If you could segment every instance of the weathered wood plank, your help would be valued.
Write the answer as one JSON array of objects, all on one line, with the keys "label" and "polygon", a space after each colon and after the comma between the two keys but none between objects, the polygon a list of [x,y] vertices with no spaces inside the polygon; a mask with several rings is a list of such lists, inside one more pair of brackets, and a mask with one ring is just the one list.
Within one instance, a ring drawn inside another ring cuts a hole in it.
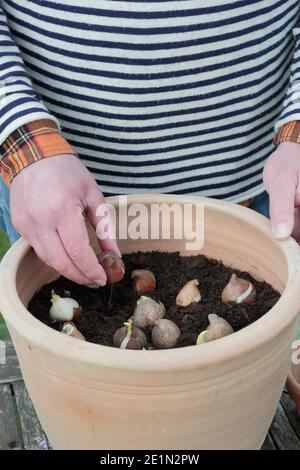
[{"label": "weathered wood plank", "polygon": [[5,364],[1,359],[0,364],[0,384],[7,383],[11,383],[17,381],[22,380],[22,376],[18,360],[16,355],[15,350],[11,341],[7,341],[9,342],[5,342]]},{"label": "weathered wood plank", "polygon": [[24,444],[24,448],[27,450],[48,450],[48,442],[44,432],[43,431],[29,396],[26,388],[24,382],[17,382],[13,384],[13,388],[15,396],[17,408],[19,415],[21,426]]},{"label": "weathered wood plank", "polygon": [[22,447],[18,431],[17,418],[10,385],[5,384],[0,386],[0,450],[6,450],[21,449]]},{"label": "weathered wood plank", "polygon": [[300,418],[297,413],[295,403],[291,399],[287,393],[283,393],[280,401],[283,408],[300,442]]},{"label": "weathered wood plank", "polygon": [[300,443],[298,438],[281,404],[279,403],[277,410],[270,429],[270,433],[276,445],[279,450],[300,450]]},{"label": "weathered wood plank", "polygon": [[268,433],[263,444],[261,448],[261,450],[277,450],[277,449],[273,440],[270,434]]}]

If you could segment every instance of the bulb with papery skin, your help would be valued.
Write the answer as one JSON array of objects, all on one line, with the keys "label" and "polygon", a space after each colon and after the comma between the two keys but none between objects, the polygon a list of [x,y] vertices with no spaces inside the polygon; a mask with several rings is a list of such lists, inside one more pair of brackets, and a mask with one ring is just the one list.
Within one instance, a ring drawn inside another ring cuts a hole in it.
[{"label": "bulb with papery skin", "polygon": [[181,334],[180,330],[176,324],[172,321],[167,319],[160,319],[155,322],[155,324],[152,330],[152,341],[154,346],[158,349],[168,349],[173,348],[176,344]]},{"label": "bulb with papery skin", "polygon": [[230,280],[222,292],[221,299],[223,303],[238,303],[236,304],[244,303],[251,303],[255,301],[257,296],[256,290],[254,286],[251,282],[244,279],[239,278],[236,274],[232,274]]},{"label": "bulb with papery skin", "polygon": [[157,302],[151,298],[146,296],[142,296],[137,302],[134,312],[133,317],[133,321],[134,325],[142,329],[153,326],[156,320],[164,317],[166,312],[164,305],[160,302]]},{"label": "bulb with papery skin", "polygon": [[232,334],[234,331],[230,324],[224,319],[215,314],[209,314],[208,317],[209,325],[206,330],[200,333],[197,339],[197,344],[201,344],[219,339],[228,335]]},{"label": "bulb with papery skin", "polygon": [[137,269],[132,272],[131,278],[132,280],[132,285],[135,291],[139,294],[141,294],[155,290],[156,286],[156,280],[154,275],[151,271],[142,269]]},{"label": "bulb with papery skin", "polygon": [[193,303],[198,303],[201,299],[201,294],[199,289],[198,288],[199,283],[197,279],[193,279],[185,284],[181,289],[178,294],[176,298],[176,304],[180,306],[184,307],[188,306]]},{"label": "bulb with papery skin", "polygon": [[66,322],[63,326],[61,332],[64,334],[73,338],[79,339],[85,341],[85,338],[74,324],[75,323],[70,322]]},{"label": "bulb with papery skin", "polygon": [[52,305],[49,312],[50,319],[53,321],[72,321],[78,318],[81,314],[82,310],[78,302],[70,297],[61,297],[52,291],[52,295],[51,299]]},{"label": "bulb with papery skin", "polygon": [[107,276],[107,279],[110,284],[116,283],[120,281],[124,278],[125,272],[125,266],[119,254],[115,252],[110,251],[106,251],[101,253],[102,254],[97,255],[97,259],[102,266]]},{"label": "bulb with papery skin", "polygon": [[135,326],[133,326],[131,322],[125,322],[123,327],[119,328],[115,333],[113,338],[113,342],[115,346],[123,349],[128,349],[139,350],[144,348],[147,344],[147,340],[145,335],[141,329]]}]

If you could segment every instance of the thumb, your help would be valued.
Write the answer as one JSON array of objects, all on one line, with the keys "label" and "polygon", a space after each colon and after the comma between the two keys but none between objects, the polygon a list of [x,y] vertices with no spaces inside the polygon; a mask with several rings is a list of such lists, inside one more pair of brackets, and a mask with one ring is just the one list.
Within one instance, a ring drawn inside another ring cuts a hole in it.
[{"label": "thumb", "polygon": [[280,188],[278,185],[270,185],[269,189],[270,205],[270,216],[272,231],[273,234],[276,239],[281,240],[287,239],[292,234],[294,226],[295,191],[295,189],[292,184],[288,183],[284,186],[282,184]]}]

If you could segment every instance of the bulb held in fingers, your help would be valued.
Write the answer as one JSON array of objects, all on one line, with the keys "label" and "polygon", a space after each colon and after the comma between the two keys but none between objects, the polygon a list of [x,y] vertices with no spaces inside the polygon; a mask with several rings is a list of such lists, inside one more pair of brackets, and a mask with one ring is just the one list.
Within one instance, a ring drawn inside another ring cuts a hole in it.
[{"label": "bulb held in fingers", "polygon": [[166,349],[173,348],[176,344],[181,334],[180,330],[176,324],[170,320],[166,319],[160,319],[155,322],[155,324],[152,330],[152,341],[154,346],[159,349]]},{"label": "bulb held in fingers", "polygon": [[146,296],[142,296],[137,302],[134,312],[133,317],[133,321],[134,325],[142,329],[153,326],[156,320],[164,317],[166,312],[164,305],[160,302],[157,302],[151,298]]},{"label": "bulb held in fingers", "polygon": [[245,303],[250,303],[255,301],[257,295],[256,290],[254,286],[251,282],[244,279],[239,278],[236,274],[232,274],[230,280],[222,292],[221,299],[223,303],[238,303],[236,304]]},{"label": "bulb held in fingers", "polygon": [[70,297],[61,297],[52,291],[52,295],[51,299],[52,305],[50,309],[49,315],[52,321],[66,321],[64,322],[76,320],[80,315],[82,310],[78,302]]},{"label": "bulb held in fingers", "polygon": [[125,272],[125,267],[121,257],[117,252],[107,251],[97,255],[98,262],[99,261],[106,273],[108,282],[111,283],[116,283],[120,281],[124,278]]},{"label": "bulb held in fingers", "polygon": [[178,294],[176,298],[176,304],[180,306],[185,307],[193,303],[198,303],[201,299],[201,294],[199,289],[198,288],[199,283],[197,279],[193,279],[185,284],[181,289]]},{"label": "bulb held in fingers", "polygon": [[156,286],[156,280],[154,275],[151,271],[142,269],[137,269],[132,272],[132,273],[131,277],[134,290],[139,294],[141,294],[155,290]]}]

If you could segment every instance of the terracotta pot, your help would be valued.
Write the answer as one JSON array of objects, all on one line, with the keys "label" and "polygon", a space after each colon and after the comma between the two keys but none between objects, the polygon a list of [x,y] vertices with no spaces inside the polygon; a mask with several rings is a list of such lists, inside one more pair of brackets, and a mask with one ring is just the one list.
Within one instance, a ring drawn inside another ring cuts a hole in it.
[{"label": "terracotta pot", "polygon": [[[300,305],[300,249],[293,240],[277,242],[272,238],[267,219],[246,208],[213,200],[191,197],[139,195],[129,197],[130,202],[205,203],[205,244],[202,252],[211,257],[221,259],[228,265],[251,272],[257,279],[264,279],[282,293],[280,300],[263,318],[235,334],[207,344],[163,351],[139,351],[121,350],[72,339],[49,328],[34,318],[25,307],[37,289],[57,276],[55,272],[41,262],[23,239],[19,241],[9,250],[1,265],[0,280],[0,309],[6,319],[20,362],[26,384],[41,422],[53,447],[60,449],[256,449],[261,446],[270,425],[288,373],[291,343],[295,335]],[[185,240],[120,240],[122,252],[158,249],[185,253]],[[110,201],[117,204],[117,198]]]}]

